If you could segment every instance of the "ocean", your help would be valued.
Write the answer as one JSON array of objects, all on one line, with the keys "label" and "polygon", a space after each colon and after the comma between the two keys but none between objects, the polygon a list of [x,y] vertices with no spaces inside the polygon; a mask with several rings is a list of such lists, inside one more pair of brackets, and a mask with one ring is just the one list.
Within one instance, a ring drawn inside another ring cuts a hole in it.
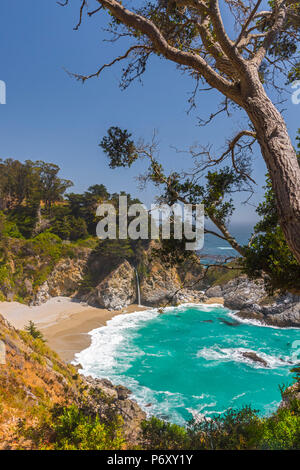
[{"label": "ocean", "polygon": [[[292,383],[293,374],[289,371],[298,360],[296,346],[300,336],[298,329],[282,329],[261,326],[248,322],[240,322],[234,326],[227,323],[234,323],[234,313],[218,305],[187,305],[178,307],[167,308],[162,314],[155,309],[117,316],[108,322],[107,326],[91,331],[92,346],[76,355],[76,361],[82,365],[84,374],[109,379],[115,384],[123,384],[132,390],[133,396],[147,413],[178,424],[184,424],[191,420],[220,414],[231,408],[239,408],[245,405],[250,405],[262,415],[268,415],[277,408],[281,398],[279,385]],[[246,352],[256,352],[266,363],[254,362],[242,355]]]},{"label": "ocean", "polygon": [[[202,249],[198,253],[201,257],[204,263],[208,262],[212,263],[221,261],[227,258],[240,256],[239,253],[234,250],[228,242],[210,234],[205,234],[204,241],[204,245]],[[247,245],[251,236],[253,232],[253,225],[241,224],[232,224],[229,229],[231,234],[234,236],[240,245]],[[218,232],[215,227],[208,223],[206,226],[207,228]]]}]

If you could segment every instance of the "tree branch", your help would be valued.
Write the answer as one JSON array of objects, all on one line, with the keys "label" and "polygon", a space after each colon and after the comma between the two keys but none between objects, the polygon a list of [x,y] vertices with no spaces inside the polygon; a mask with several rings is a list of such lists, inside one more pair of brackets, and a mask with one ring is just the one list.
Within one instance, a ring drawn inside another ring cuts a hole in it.
[{"label": "tree branch", "polygon": [[183,51],[174,47],[169,44],[160,31],[153,22],[140,15],[133,12],[125,8],[117,0],[96,0],[106,8],[119,20],[128,27],[139,31],[148,37],[152,43],[156,53],[162,54],[165,58],[173,61],[180,65],[186,66],[202,75],[208,83],[219,91],[239,103],[241,99],[239,88],[233,83],[221,76],[200,56],[194,52]]},{"label": "tree branch", "polygon": [[116,58],[109,63],[102,65],[96,72],[86,76],[78,74],[68,72],[70,75],[83,82],[83,83],[87,80],[93,78],[98,77],[105,68],[108,68],[121,61],[127,58],[130,54],[132,52],[135,50],[142,49],[146,50],[150,52],[152,51],[152,49],[146,46],[142,45],[136,45],[129,48],[124,55],[116,57]]}]

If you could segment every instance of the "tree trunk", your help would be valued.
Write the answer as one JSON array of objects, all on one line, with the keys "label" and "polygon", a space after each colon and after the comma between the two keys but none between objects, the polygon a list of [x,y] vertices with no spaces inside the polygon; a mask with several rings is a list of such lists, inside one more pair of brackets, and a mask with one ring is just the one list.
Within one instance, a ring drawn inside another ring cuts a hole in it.
[{"label": "tree trunk", "polygon": [[226,239],[229,244],[243,257],[245,256],[246,252],[246,251],[236,240],[229,232],[228,230],[223,223],[218,220],[214,215],[209,215],[209,216],[211,220],[217,227],[221,232]]},{"label": "tree trunk", "polygon": [[255,128],[257,134],[257,138],[272,181],[272,185],[276,198],[279,221],[285,236],[288,245],[300,265],[300,169],[295,151],[289,137],[285,122],[280,113],[268,97],[257,75],[252,83],[251,92],[246,92],[243,105],[249,116]]}]

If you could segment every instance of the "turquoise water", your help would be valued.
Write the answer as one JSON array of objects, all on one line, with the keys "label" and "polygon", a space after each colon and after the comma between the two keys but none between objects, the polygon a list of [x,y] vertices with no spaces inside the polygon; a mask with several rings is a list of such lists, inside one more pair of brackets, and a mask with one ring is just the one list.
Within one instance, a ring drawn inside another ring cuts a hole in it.
[{"label": "turquoise water", "polygon": [[[228,325],[221,320],[225,320],[235,324],[235,320],[230,311],[218,306],[195,306],[190,305],[167,309],[163,315],[153,310],[114,317],[107,326],[93,331],[91,346],[77,355],[78,362],[82,364],[84,374],[108,378],[116,384],[121,383],[127,386],[133,391],[133,395],[148,413],[178,423],[183,423],[191,419],[223,412],[229,408],[236,408],[250,404],[262,414],[267,414],[276,409],[280,400],[279,385],[292,383],[291,365],[297,361],[297,351],[295,341],[300,339],[300,331],[296,329],[280,329],[241,323],[235,326]],[[267,367],[242,357],[242,352],[254,351],[267,362]]]}]

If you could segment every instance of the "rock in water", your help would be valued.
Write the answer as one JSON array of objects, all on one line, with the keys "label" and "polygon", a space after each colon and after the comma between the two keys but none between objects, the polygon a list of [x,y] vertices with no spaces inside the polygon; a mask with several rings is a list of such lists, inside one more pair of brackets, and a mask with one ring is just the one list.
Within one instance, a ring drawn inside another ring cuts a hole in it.
[{"label": "rock in water", "polygon": [[219,317],[218,320],[225,324],[229,326],[236,326],[240,325],[240,322],[236,320],[232,321],[229,321],[223,318]]},{"label": "rock in water", "polygon": [[242,356],[245,358],[252,360],[254,362],[262,364],[265,367],[269,367],[267,362],[262,358],[259,356],[254,352],[248,351],[250,352],[242,352]]}]

